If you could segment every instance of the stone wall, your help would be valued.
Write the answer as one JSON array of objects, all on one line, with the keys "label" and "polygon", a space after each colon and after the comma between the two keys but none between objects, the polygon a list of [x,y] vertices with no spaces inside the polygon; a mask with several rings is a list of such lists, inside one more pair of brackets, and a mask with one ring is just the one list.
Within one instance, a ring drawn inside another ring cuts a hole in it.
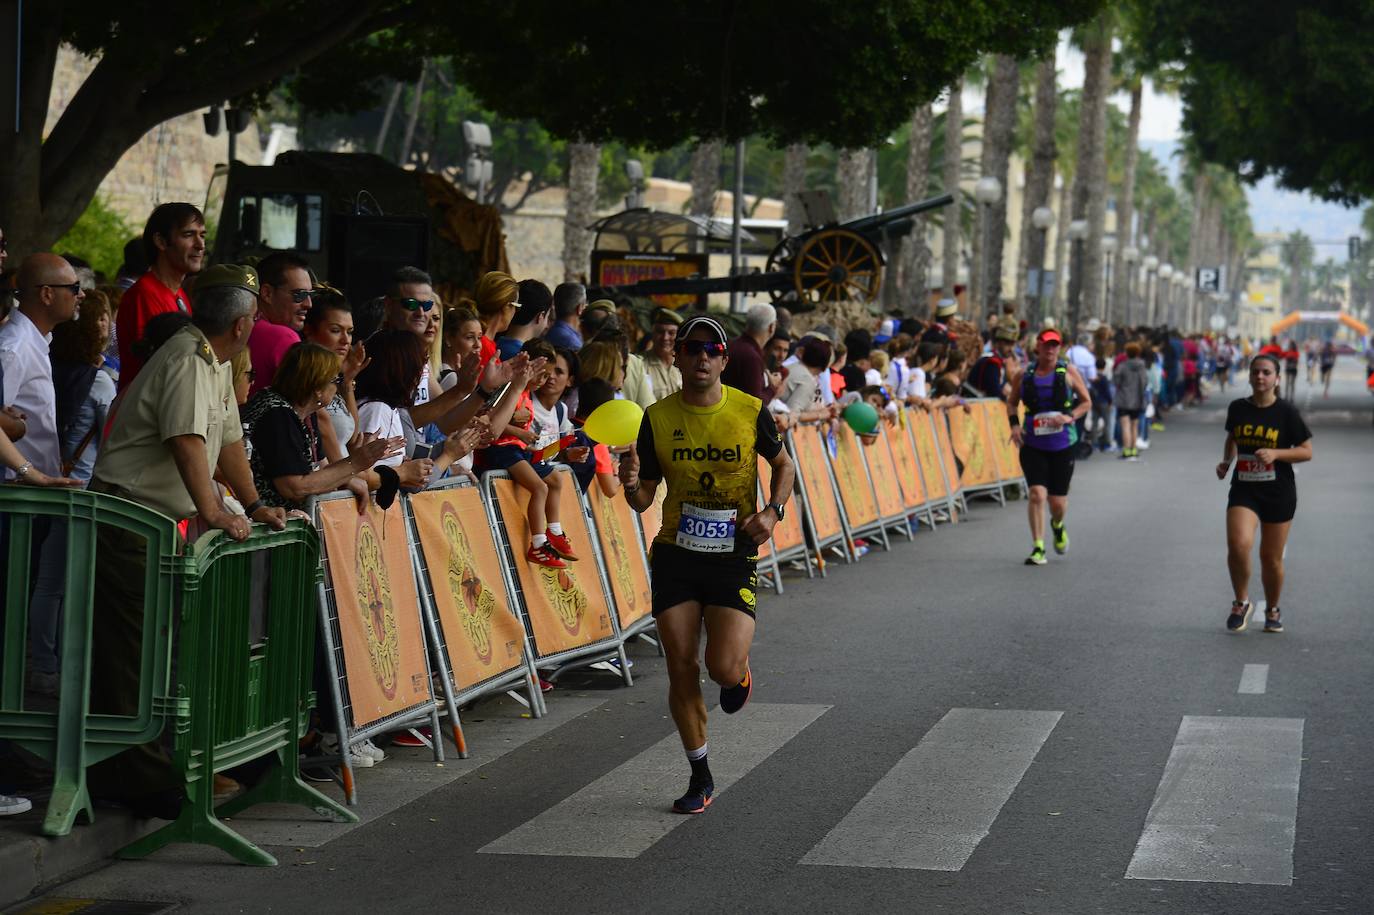
[{"label": "stone wall", "polygon": [[[187,201],[202,207],[215,164],[227,161],[227,136],[223,128],[217,137],[206,136],[200,110],[162,123],[149,132],[122,156],[116,167],[101,184],[98,195],[113,209],[125,218],[131,227],[140,231],[153,207],[163,202]],[[50,131],[94,66],[94,60],[64,46],[59,52],[49,104],[46,132]],[[256,125],[251,125],[237,137],[237,160],[254,164],[260,163],[260,139]]]}]

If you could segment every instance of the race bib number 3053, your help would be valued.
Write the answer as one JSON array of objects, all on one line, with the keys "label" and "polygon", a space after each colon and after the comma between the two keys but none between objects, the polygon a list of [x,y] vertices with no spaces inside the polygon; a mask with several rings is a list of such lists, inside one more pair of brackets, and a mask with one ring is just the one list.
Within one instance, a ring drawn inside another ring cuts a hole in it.
[{"label": "race bib number 3053", "polygon": [[1276,481],[1276,474],[1274,465],[1265,463],[1257,459],[1255,455],[1238,455],[1237,464],[1237,481],[1251,483]]},{"label": "race bib number 3053", "polygon": [[737,513],[735,509],[706,509],[685,502],[681,507],[681,513],[675,544],[686,549],[702,553],[729,553],[734,551]]}]

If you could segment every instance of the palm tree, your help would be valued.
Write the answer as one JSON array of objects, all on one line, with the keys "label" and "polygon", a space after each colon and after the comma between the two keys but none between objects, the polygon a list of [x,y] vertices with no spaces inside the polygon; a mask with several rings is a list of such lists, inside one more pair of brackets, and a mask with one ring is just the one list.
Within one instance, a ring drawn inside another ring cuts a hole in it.
[{"label": "palm tree", "polygon": [[1309,276],[1314,258],[1315,250],[1312,239],[1300,230],[1295,230],[1284,240],[1282,258],[1286,271],[1284,286],[1284,300],[1286,313],[1306,308],[1308,304]]},{"label": "palm tree", "polygon": [[[899,290],[901,299],[905,304],[903,311],[914,316],[925,314],[929,292],[928,271],[931,253],[926,241],[926,220],[923,214],[912,219],[912,228],[902,243],[899,264]],[[935,120],[932,105],[927,103],[917,107],[913,112],[908,142],[905,194],[905,202],[914,202],[927,196],[930,179],[931,145]]]},{"label": "palm tree", "polygon": [[568,145],[569,159],[568,182],[563,251],[564,275],[566,281],[584,281],[588,275],[593,235],[587,228],[594,220],[597,200],[597,187],[600,159],[600,145],[575,141]]},{"label": "palm tree", "polygon": [[795,144],[786,146],[783,175],[783,189],[784,209],[787,222],[786,232],[790,235],[798,235],[802,232],[804,224],[804,216],[798,195],[805,189],[805,177],[808,149],[805,144]]},{"label": "palm tree", "polygon": [[[948,104],[945,118],[943,184],[945,190],[955,198],[949,212],[956,214],[961,211],[961,196],[959,188],[963,141],[962,78],[948,88]],[[955,298],[958,272],[960,239],[960,219],[947,217],[944,221],[944,232],[942,256],[942,275],[943,297]]]},{"label": "palm tree", "polygon": [[717,138],[699,143],[693,151],[691,158],[691,179],[692,191],[689,204],[689,214],[695,216],[712,216],[715,211],[715,198],[720,188],[721,167],[723,151],[723,141]]},{"label": "palm tree", "polygon": [[869,182],[875,151],[869,148],[840,149],[836,170],[837,195],[836,210],[838,218],[842,223],[869,213]]},{"label": "palm tree", "polygon": [[1018,295],[1029,268],[1036,271],[1039,289],[1030,291],[1026,314],[1031,328],[1038,328],[1041,321],[1042,296],[1036,293],[1043,289],[1043,274],[1047,233],[1033,228],[1030,216],[1036,208],[1050,205],[1056,157],[1055,117],[1058,99],[1055,51],[1053,47],[1036,66],[1034,112],[1030,153],[1026,161],[1025,190],[1022,209],[1021,246],[1022,257],[1018,270]]},{"label": "palm tree", "polygon": [[1081,102],[1078,141],[1078,167],[1073,190],[1073,217],[1087,221],[1088,233],[1085,241],[1076,246],[1070,280],[1068,326],[1070,332],[1076,331],[1083,315],[1099,315],[1102,304],[1103,257],[1101,245],[1105,220],[1106,188],[1106,111],[1111,65],[1112,11],[1104,10],[1085,28],[1082,41],[1085,54],[1085,77]]},{"label": "palm tree", "polygon": [[979,207],[987,224],[982,227],[981,256],[974,261],[981,312],[999,312],[1002,293],[1003,245],[1006,233],[1007,199],[1009,160],[1014,138],[1020,82],[1020,71],[1016,60],[1011,56],[999,54],[992,58],[991,75],[986,87],[982,150],[982,174],[997,178],[1003,191],[995,205]]}]

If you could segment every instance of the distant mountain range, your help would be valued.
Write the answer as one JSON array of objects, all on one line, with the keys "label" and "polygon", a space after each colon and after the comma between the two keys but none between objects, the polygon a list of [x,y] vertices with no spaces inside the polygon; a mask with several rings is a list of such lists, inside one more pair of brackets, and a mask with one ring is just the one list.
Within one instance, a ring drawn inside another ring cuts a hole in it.
[{"label": "distant mountain range", "polygon": [[[1247,190],[1252,220],[1256,231],[1265,233],[1278,232],[1286,235],[1300,229],[1317,243],[1317,262],[1331,258],[1340,263],[1347,259],[1346,238],[1359,234],[1361,210],[1324,202],[1306,194],[1279,189],[1269,177]],[[1149,151],[1167,167],[1171,180],[1178,181],[1179,161],[1174,155],[1179,144],[1167,141],[1141,141],[1141,147]]]}]

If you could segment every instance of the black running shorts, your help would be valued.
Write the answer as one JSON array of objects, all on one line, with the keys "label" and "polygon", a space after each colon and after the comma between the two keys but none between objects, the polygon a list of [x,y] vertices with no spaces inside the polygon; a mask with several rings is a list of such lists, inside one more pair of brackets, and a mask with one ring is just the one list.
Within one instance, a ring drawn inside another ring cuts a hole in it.
[{"label": "black running shorts", "polygon": [[672,545],[655,543],[650,558],[652,596],[652,615],[656,617],[665,610],[682,603],[695,602],[703,606],[717,606],[733,608],[754,618],[757,586],[757,556],[706,557]]},{"label": "black running shorts", "polygon": [[1023,445],[1020,450],[1020,461],[1027,485],[1045,487],[1051,496],[1067,496],[1074,469],[1073,446],[1056,451],[1048,451]]},{"label": "black running shorts", "polygon": [[1266,485],[1265,489],[1249,486],[1232,484],[1228,498],[1228,508],[1235,507],[1247,508],[1255,513],[1263,524],[1279,524],[1291,521],[1295,515],[1297,502],[1296,487],[1274,487]]}]

